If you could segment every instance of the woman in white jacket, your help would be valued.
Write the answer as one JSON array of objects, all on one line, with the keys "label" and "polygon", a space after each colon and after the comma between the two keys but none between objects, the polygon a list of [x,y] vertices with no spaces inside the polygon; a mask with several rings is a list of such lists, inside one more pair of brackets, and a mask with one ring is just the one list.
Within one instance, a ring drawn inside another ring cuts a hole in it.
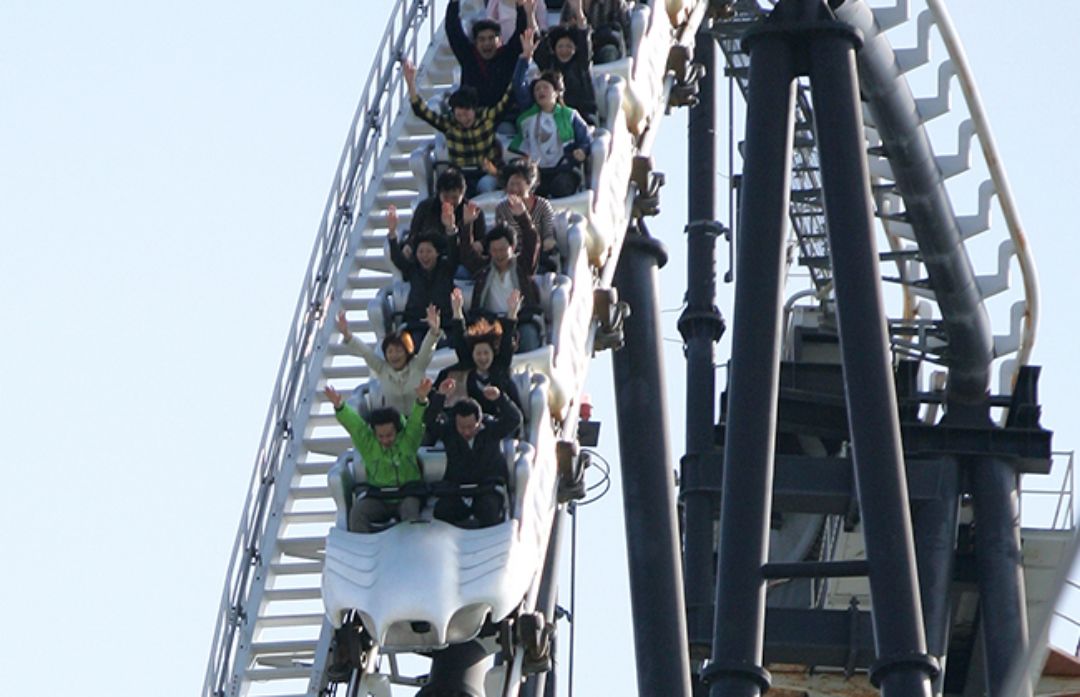
[{"label": "woman in white jacket", "polygon": [[348,352],[363,358],[373,377],[377,379],[381,387],[382,404],[372,406],[393,407],[403,414],[408,414],[415,400],[416,388],[424,378],[441,334],[439,309],[434,305],[428,305],[426,319],[428,330],[421,344],[419,351],[415,351],[411,335],[406,331],[386,335],[382,343],[382,356],[352,333],[348,326],[344,309],[337,314],[336,325],[344,340],[344,347]]}]

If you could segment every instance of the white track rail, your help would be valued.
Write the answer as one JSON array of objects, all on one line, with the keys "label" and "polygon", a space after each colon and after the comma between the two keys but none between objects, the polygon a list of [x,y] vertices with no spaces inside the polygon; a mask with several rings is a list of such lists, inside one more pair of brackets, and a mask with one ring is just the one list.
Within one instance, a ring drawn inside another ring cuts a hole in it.
[{"label": "white track rail", "polygon": [[[990,126],[962,45],[943,0],[925,0],[926,7],[915,18],[916,46],[895,50],[898,66],[906,74],[933,69],[936,76],[936,94],[916,99],[922,122],[927,124],[948,114],[959,122],[954,141],[933,143],[941,176],[948,181],[972,169],[971,139],[976,138],[989,179],[971,190],[975,213],[957,216],[957,221],[966,240],[988,233],[998,239],[994,270],[977,276],[980,293],[985,301],[1004,293],[1015,298],[1007,317],[991,315],[991,320],[997,328],[1003,319],[1008,326],[994,336],[994,353],[999,369],[999,390],[1004,393],[1010,392],[1018,369],[1029,361],[1038,325],[1039,296],[1037,271],[1003,164],[996,149]],[[880,27],[885,31],[911,24],[912,14],[910,0],[899,0],[891,6],[874,8],[874,15]],[[910,240],[914,237],[908,225],[883,219],[893,248],[913,248],[896,238]],[[901,262],[901,276],[908,280],[924,277],[915,261]],[[936,63],[932,60],[932,28],[936,29],[947,55]],[[886,181],[892,180],[886,159],[872,158],[872,172]],[[896,194],[886,194],[884,214],[902,210],[904,205]],[[1004,229],[991,225],[991,201],[995,197],[1004,221]],[[1021,279],[1018,294],[1011,282],[1010,265],[1017,264]],[[960,104],[954,104],[951,95],[952,78],[957,80],[963,98]],[[911,292],[932,301],[933,289],[909,286]],[[875,135],[868,121],[868,134],[873,144]]]}]

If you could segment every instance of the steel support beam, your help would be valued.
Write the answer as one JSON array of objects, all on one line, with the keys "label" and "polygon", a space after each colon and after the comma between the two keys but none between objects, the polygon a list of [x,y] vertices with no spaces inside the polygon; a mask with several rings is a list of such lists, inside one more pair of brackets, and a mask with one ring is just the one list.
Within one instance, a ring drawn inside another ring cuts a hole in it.
[{"label": "steel support beam", "polygon": [[670,455],[660,328],[657,270],[667,259],[661,244],[639,231],[631,231],[624,242],[614,279],[621,299],[629,304],[633,313],[624,322],[625,347],[612,354],[619,438],[638,687],[638,694],[690,697],[690,672],[686,641],[685,609],[676,517],[674,479]]},{"label": "steel support beam", "polygon": [[[959,464],[956,457],[944,457],[939,460],[939,496],[933,499],[917,501],[910,489],[912,517],[919,583],[928,652],[944,668],[948,652],[952,617],[952,590],[957,542],[961,485]],[[932,682],[932,694],[941,697],[944,689],[944,669]],[[909,488],[911,483],[911,470],[909,461],[908,474]]]},{"label": "steel support beam", "polygon": [[866,545],[878,661],[871,673],[871,680],[881,688],[883,697],[911,697],[930,694],[930,676],[935,673],[935,664],[926,654],[926,640],[921,608],[893,372],[875,240],[871,192],[855,60],[858,36],[839,22],[816,29],[809,52],[809,76],[815,106],[826,216],[831,253],[848,416],[853,446],[856,481]]},{"label": "steel support beam", "polygon": [[763,666],[766,585],[760,568],[767,562],[778,394],[785,259],[785,234],[790,185],[790,161],[793,141],[795,70],[793,51],[783,36],[763,33],[750,44],[751,56],[743,188],[737,231],[735,292],[724,461],[715,606],[714,638],[710,663],[703,672],[712,697],[759,697],[769,687],[769,677]]},{"label": "steel support beam", "polygon": [[1010,672],[1026,655],[1028,643],[1028,627],[1025,601],[1026,597],[1021,548],[1018,475],[1006,460],[985,458],[974,463],[971,472],[972,493],[975,512],[975,551],[980,610],[980,625],[985,655],[986,694],[990,697],[1032,697],[1030,682],[1021,681],[1017,693],[1006,692]]},{"label": "steel support beam", "polygon": [[808,74],[813,92],[845,378],[845,394],[867,553],[878,659],[870,675],[885,697],[928,697],[936,663],[927,655],[918,584],[895,391],[873,231],[873,218],[855,61],[856,33],[837,21],[821,0],[780,0],[762,29],[745,40],[751,56],[744,183],[746,195],[738,230],[748,237],[738,245],[734,338],[724,471],[713,661],[705,671],[714,697],[756,697],[768,687],[768,676],[761,663],[764,611],[762,568],[767,559],[778,385],[783,249],[793,131],[792,83],[796,74]]},{"label": "steel support beam", "polygon": [[[684,342],[686,362],[686,456],[681,462],[682,483],[704,475],[694,470],[719,463],[703,456],[714,448],[716,412],[714,346],[724,332],[724,323],[715,304],[716,284],[716,237],[724,232],[716,219],[716,176],[717,168],[716,115],[717,49],[712,32],[704,28],[695,38],[694,61],[705,69],[698,82],[698,102],[689,111],[688,160],[687,289],[685,309],[679,318],[678,327]],[[715,539],[713,525],[716,498],[707,491],[686,492],[682,490],[683,518],[683,552],[688,634],[691,659],[707,659],[712,637]]]}]

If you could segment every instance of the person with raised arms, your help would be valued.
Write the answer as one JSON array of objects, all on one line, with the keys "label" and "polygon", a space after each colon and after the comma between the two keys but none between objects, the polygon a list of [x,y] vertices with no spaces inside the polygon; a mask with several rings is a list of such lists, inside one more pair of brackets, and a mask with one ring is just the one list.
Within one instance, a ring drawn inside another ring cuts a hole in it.
[{"label": "person with raised arms", "polygon": [[[415,389],[415,400],[408,418],[405,422],[397,410],[390,407],[374,410],[366,422],[352,407],[345,403],[344,397],[330,385],[325,386],[324,393],[333,406],[336,419],[346,430],[363,462],[366,475],[366,486],[355,491],[348,521],[348,529],[353,532],[366,533],[373,531],[375,525],[387,522],[395,517],[402,521],[418,521],[424,495],[423,478],[417,458],[417,454],[425,426],[425,417],[433,382],[425,377]],[[380,490],[391,487],[401,489],[401,496],[388,498],[379,496]]]},{"label": "person with raised arms", "polygon": [[350,331],[344,310],[339,311],[336,317],[336,325],[344,340],[343,346],[346,351],[362,358],[373,376],[379,381],[382,395],[382,407],[391,407],[402,413],[407,413],[413,404],[415,390],[423,380],[441,334],[441,320],[438,309],[433,303],[427,306],[426,322],[429,327],[417,352],[410,332],[402,331],[388,334],[381,343],[382,356]]}]

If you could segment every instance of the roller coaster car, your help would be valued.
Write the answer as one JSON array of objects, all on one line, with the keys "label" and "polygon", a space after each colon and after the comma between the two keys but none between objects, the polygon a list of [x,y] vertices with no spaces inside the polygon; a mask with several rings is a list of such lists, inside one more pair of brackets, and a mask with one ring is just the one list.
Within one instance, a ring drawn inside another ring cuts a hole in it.
[{"label": "roller coaster car", "polygon": [[[522,373],[515,376],[526,395],[523,440],[507,439],[502,445],[511,472],[506,521],[481,529],[466,529],[432,518],[430,505],[422,513],[425,524],[397,524],[376,533],[349,533],[346,523],[354,486],[365,478],[362,464],[352,450],[342,455],[329,472],[329,484],[337,506],[337,519],[327,538],[321,591],[328,617],[335,627],[340,627],[350,611],[355,611],[366,633],[383,652],[430,651],[475,639],[488,621],[498,623],[522,609],[530,610],[528,598],[536,594],[556,505],[557,473],[554,438],[547,413],[548,383],[545,375]],[[419,457],[426,482],[439,482],[446,467],[444,450],[422,447]]]}]

